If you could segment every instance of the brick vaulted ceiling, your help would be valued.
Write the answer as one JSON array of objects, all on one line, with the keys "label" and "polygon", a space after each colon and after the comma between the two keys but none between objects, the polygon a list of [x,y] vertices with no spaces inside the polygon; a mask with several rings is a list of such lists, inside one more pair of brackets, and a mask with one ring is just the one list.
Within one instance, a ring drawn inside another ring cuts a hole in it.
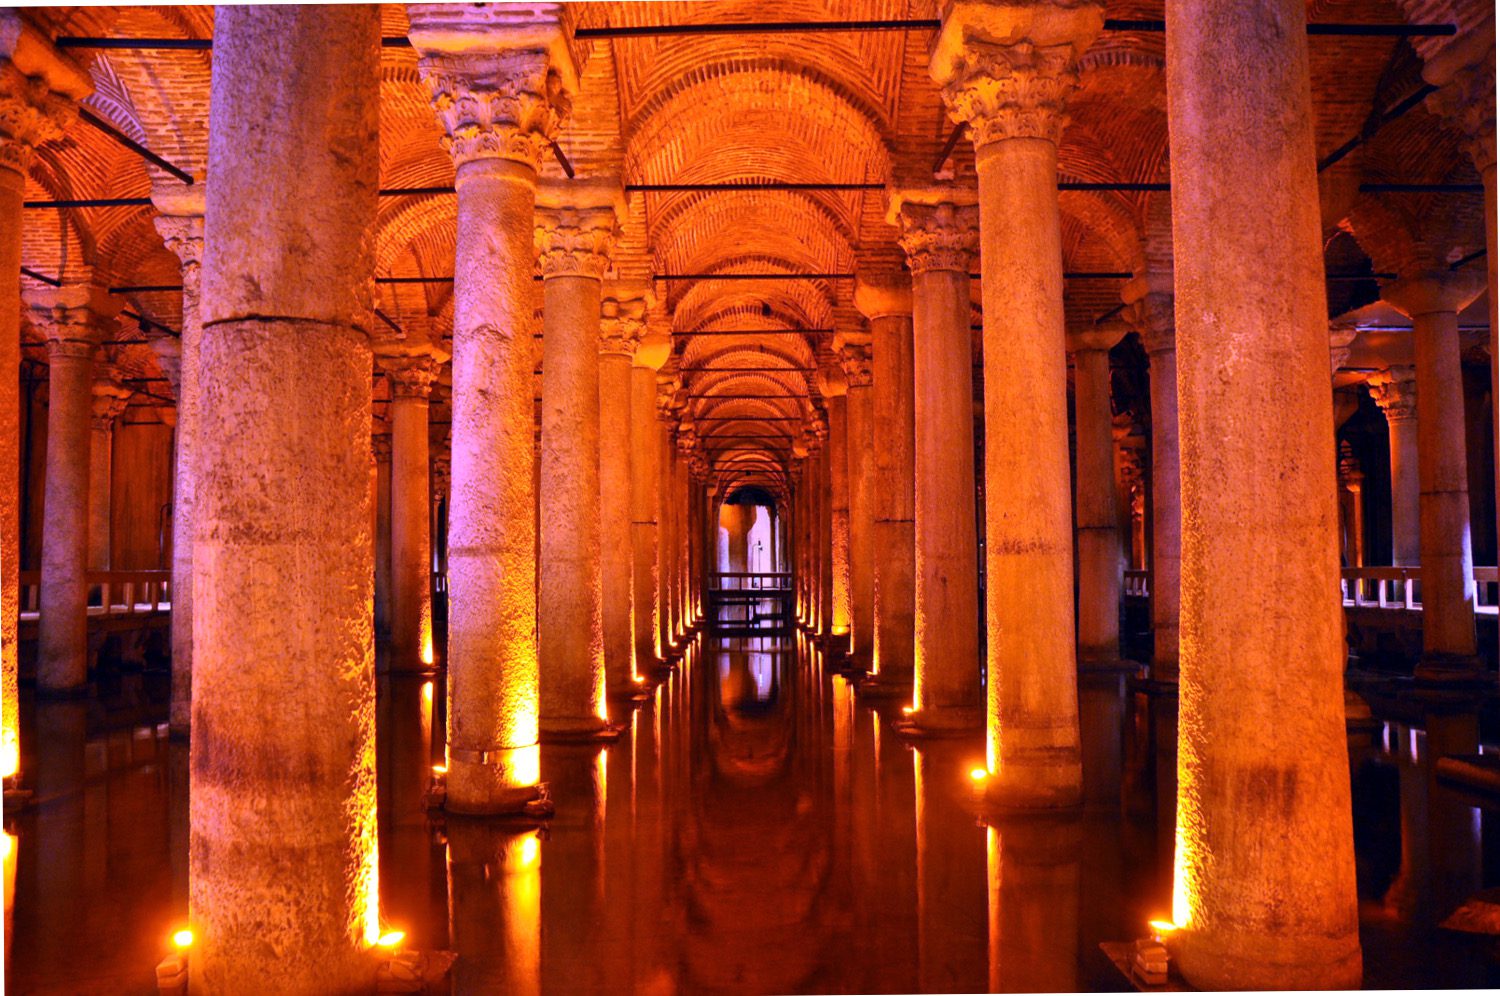
[{"label": "brick vaulted ceiling", "polygon": [[[938,165],[953,129],[926,69],[933,30],[709,34],[591,40],[579,94],[558,143],[580,176],[615,174],[631,185],[779,181],[820,184],[974,183],[972,148],[964,140]],[[770,434],[785,435],[820,402],[817,369],[831,362],[832,331],[771,335],[774,330],[841,330],[858,325],[849,278],[761,281],[714,279],[715,274],[774,272],[832,274],[901,264],[882,189],[848,191],[633,192],[615,263],[621,281],[653,282],[656,324],[672,330],[675,356],[694,417],[740,418]],[[1451,123],[1417,106],[1322,174],[1330,268],[1345,272],[1420,255],[1451,261],[1483,246],[1482,194],[1360,194],[1359,183],[1478,183]],[[1158,31],[1107,30],[1085,56],[1060,155],[1061,180],[1091,182],[1165,182],[1168,178],[1168,133],[1163,69],[1165,35]],[[88,110],[182,169],[201,178],[207,158],[210,51],[75,49],[96,83]],[[96,279],[112,287],[172,286],[179,282],[178,260],[160,243],[149,206],[28,210],[24,230],[24,267],[51,277]],[[1309,44],[1319,157],[1326,156],[1421,86],[1422,55],[1441,40],[1317,35]],[[1066,271],[1094,275],[1168,270],[1172,262],[1169,193],[1066,190],[1060,194]],[[940,15],[934,0],[726,0],[722,2],[590,3],[577,9],[580,28],[793,21],[931,19]],[[449,187],[454,173],[410,48],[390,46],[381,57],[381,187]],[[81,122],[65,139],[39,150],[28,181],[27,200],[140,197],[181,182]],[[377,277],[446,277],[453,272],[456,200],[446,192],[381,197],[377,226]],[[211,38],[212,7],[58,8],[27,13],[52,37]],[[1352,24],[1451,23],[1466,27],[1484,15],[1486,0],[1312,0],[1308,20]],[[380,283],[381,334],[446,337],[452,321],[451,284]],[[1070,278],[1066,290],[1069,326],[1085,325],[1120,304],[1122,277]],[[164,326],[180,325],[180,294],[171,290],[128,291],[127,307]],[[149,347],[127,344],[110,350],[125,374],[166,393]],[[1111,19],[1161,19],[1157,0],[1109,0]],[[402,5],[384,5],[383,34],[396,39],[408,29]],[[1340,283],[1330,286],[1331,312],[1360,302]],[[140,341],[135,328],[122,328],[118,338]],[[737,336],[689,334],[753,329]],[[385,389],[376,379],[377,419]]]}]

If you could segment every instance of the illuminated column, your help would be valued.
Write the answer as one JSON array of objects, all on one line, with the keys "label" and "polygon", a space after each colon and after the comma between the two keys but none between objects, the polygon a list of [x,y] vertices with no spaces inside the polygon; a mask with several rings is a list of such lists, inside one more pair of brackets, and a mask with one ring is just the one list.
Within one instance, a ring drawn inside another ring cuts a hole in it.
[{"label": "illuminated column", "polygon": [[1076,687],[1072,524],[1069,514],[1070,493],[1061,227],[1057,190],[1057,150],[1066,121],[1063,105],[1077,85],[1076,61],[1103,28],[1103,3],[1001,3],[960,0],[947,8],[930,67],[952,119],[967,124],[975,147],[978,176],[985,353],[985,475],[988,797],[1007,806],[1052,807],[1077,804],[1081,790],[1080,739]]},{"label": "illuminated column", "polygon": [[1341,494],[1339,499],[1343,512],[1343,561],[1349,567],[1364,567],[1364,534],[1362,491],[1364,477],[1358,459],[1354,456],[1351,445],[1346,440],[1340,444],[1337,466],[1337,480]]},{"label": "illuminated column", "polygon": [[107,571],[111,565],[111,525],[113,432],[117,420],[125,411],[132,392],[119,383],[117,371],[99,363],[91,390],[92,395],[89,452],[88,546],[87,565],[89,571]]},{"label": "illuminated column", "polygon": [[665,358],[665,351],[654,341],[649,347],[644,343],[636,351],[630,373],[630,470],[631,540],[633,559],[633,616],[636,671],[643,675],[659,665],[663,655],[660,643],[657,565],[659,482],[659,431],[655,419],[656,393],[656,370]]},{"label": "illuminated column", "polygon": [[909,193],[893,202],[890,218],[901,225],[900,241],[912,272],[914,345],[913,360],[915,442],[915,617],[912,725],[918,731],[972,730],[982,724],[978,650],[978,566],[974,463],[972,380],[969,273],[978,247],[977,209],[952,203],[952,193],[937,191],[924,204]]},{"label": "illuminated column", "polygon": [[874,572],[875,432],[873,422],[873,371],[870,336],[842,333],[837,344],[839,359],[847,381],[845,450],[848,482],[848,561],[851,638],[850,651],[858,666],[868,669],[874,656]]},{"label": "illuminated column", "polygon": [[389,639],[390,632],[391,608],[391,524],[392,438],[389,432],[371,437],[373,485],[375,509],[373,519],[375,532],[374,601],[374,623],[377,637]]},{"label": "illuminated column", "polygon": [[1420,566],[1420,494],[1416,374],[1411,366],[1397,366],[1378,372],[1369,378],[1370,393],[1384,413],[1388,426],[1392,506],[1393,561],[1394,566],[1415,567]]},{"label": "illuminated column", "polygon": [[606,700],[601,557],[600,414],[601,285],[624,209],[618,184],[576,182],[544,186],[537,212],[537,245],[544,284],[544,313],[538,636],[541,664],[541,729],[548,739],[588,738],[610,730]]},{"label": "illuminated column", "polygon": [[1464,403],[1457,314],[1486,289],[1481,275],[1472,271],[1445,272],[1412,275],[1382,287],[1382,299],[1412,319],[1417,393],[1417,419],[1423,655],[1416,677],[1434,680],[1484,680],[1477,648],[1474,610],[1476,599],[1471,541]]},{"label": "illuminated column", "polygon": [[390,390],[389,418],[391,429],[389,512],[390,536],[390,671],[423,671],[433,664],[429,405],[432,386],[446,357],[426,344],[412,349],[383,353],[377,358]]},{"label": "illuminated column", "polygon": [[830,364],[827,369],[820,371],[818,385],[825,400],[828,427],[825,445],[820,450],[819,459],[826,461],[827,481],[826,501],[827,535],[819,538],[820,546],[826,540],[829,557],[828,567],[830,590],[830,634],[846,639],[852,631],[853,620],[851,562],[851,523],[849,469],[851,461],[848,432],[848,381],[841,368]]},{"label": "illuminated column", "polygon": [[191,719],[191,684],[193,649],[193,609],[192,588],[197,451],[200,386],[199,352],[202,334],[201,305],[201,263],[203,246],[205,187],[201,181],[189,187],[174,184],[171,189],[164,186],[153,193],[153,202],[161,214],[153,221],[167,248],[179,258],[182,281],[182,329],[178,339],[166,334],[152,336],[152,345],[176,394],[174,474],[172,496],[171,631],[171,698],[169,718],[171,735],[181,737],[188,733]]},{"label": "illuminated column", "polygon": [[687,639],[693,624],[689,594],[691,581],[688,551],[692,536],[692,521],[690,517],[691,493],[687,469],[696,449],[696,436],[691,423],[680,425],[676,438],[677,456],[673,463],[672,502],[675,564],[674,569],[674,616],[676,620],[676,633],[679,641]]},{"label": "illuminated column", "polygon": [[[1500,276],[1500,247],[1497,243],[1496,128],[1496,74],[1495,25],[1493,11],[1488,19],[1474,28],[1461,32],[1458,38],[1426,57],[1423,75],[1428,82],[1441,88],[1428,99],[1428,107],[1454,120],[1466,139],[1466,148],[1484,185],[1485,203],[1486,259],[1492,388],[1491,399],[1500,399]],[[1497,473],[1500,473],[1500,403],[1491,402]],[[1497,503],[1497,536],[1500,536],[1500,503]]]},{"label": "illuminated column", "polygon": [[599,356],[601,570],[602,578],[602,625],[605,668],[610,694],[634,694],[637,669],[634,646],[632,591],[633,558],[632,453],[631,391],[632,385],[632,362],[644,325],[646,300],[613,296],[603,302]]},{"label": "illuminated column", "polygon": [[539,996],[542,992],[541,961],[541,844],[537,831],[460,818],[448,823],[448,883],[451,946],[458,956],[452,971],[454,991],[507,993],[516,996]]},{"label": "illuminated column", "polygon": [[[1359,988],[1361,969],[1343,686],[1345,655],[1339,606],[1334,454],[1325,441],[1332,421],[1327,318],[1304,4],[1299,0],[1225,4],[1208,0],[1168,0],[1165,15],[1173,33],[1167,52],[1182,482],[1182,585],[1177,817],[1172,950],[1187,983],[1200,989]],[[1299,662],[1296,682],[1280,680],[1291,656]],[[1274,570],[1225,568],[1250,563],[1276,566]]]},{"label": "illuminated column", "polygon": [[[251,981],[262,991],[337,992],[371,988],[375,961],[368,948],[379,934],[370,508],[370,317],[378,172],[380,17],[376,7],[352,6],[217,7],[210,107],[209,175],[202,273],[201,369],[216,372],[201,384],[193,570],[196,601],[190,774],[190,921],[197,937],[189,966],[193,992],[237,991]],[[296,86],[289,86],[285,65],[297,65]]]},{"label": "illuminated column", "polygon": [[915,481],[914,458],[915,434],[912,369],[913,351],[911,279],[904,274],[887,273],[874,275],[862,274],[855,281],[854,303],[870,323],[874,365],[873,406],[875,482],[874,491],[874,579],[875,629],[871,675],[857,687],[860,694],[909,694],[911,684],[915,598],[914,495]]},{"label": "illuminated column", "polygon": [[675,376],[659,372],[656,378],[656,405],[657,423],[653,427],[657,474],[655,492],[658,527],[657,562],[658,640],[659,656],[664,659],[675,656],[673,645],[671,591],[672,540],[670,507],[670,465],[675,456],[675,449],[671,441],[671,401],[676,391]]},{"label": "illuminated column", "polygon": [[1068,341],[1074,368],[1074,416],[1076,440],[1076,492],[1074,509],[1077,536],[1078,644],[1079,667],[1083,670],[1108,670],[1120,667],[1119,618],[1122,582],[1122,550],[1115,489],[1109,350],[1122,339],[1124,329],[1113,327],[1069,334]]},{"label": "illuminated column", "polygon": [[[818,587],[816,617],[817,632],[824,637],[834,634],[842,636],[847,633],[848,619],[847,599],[842,611],[844,629],[840,631],[838,621],[840,617],[838,567],[840,560],[836,500],[844,462],[842,448],[844,419],[839,419],[839,444],[835,446],[834,413],[838,400],[836,395],[827,398],[827,407],[820,418],[813,426],[814,435],[810,447],[814,457],[818,482],[811,496],[817,510],[813,527],[813,552],[817,565]],[[844,553],[845,575],[847,579],[847,559]],[[847,598],[847,581],[842,588]],[[847,541],[842,548],[847,551]]]},{"label": "illuminated column", "polygon": [[456,168],[457,223],[454,295],[451,500],[449,546],[447,807],[457,812],[492,813],[516,809],[535,797],[539,778],[534,459],[533,342],[517,332],[533,328],[534,218],[537,171],[576,89],[577,73],[569,45],[568,8],[559,4],[481,7],[408,4],[411,39]]},{"label": "illuminated column", "polygon": [[1151,417],[1151,541],[1149,599],[1153,635],[1152,678],[1164,682],[1177,682],[1180,648],[1182,508],[1178,414],[1178,391],[1174,297],[1169,291],[1151,289],[1151,277],[1128,284],[1125,298],[1132,303],[1131,314],[1148,356]]},{"label": "illuminated column", "polygon": [[89,531],[89,492],[92,384],[97,346],[121,306],[102,287],[78,284],[26,291],[31,323],[46,339],[49,367],[49,392],[38,649],[38,686],[43,693],[72,694],[84,690],[87,678],[87,572]]},{"label": "illuminated column", "polygon": [[20,537],[20,297],[18,292],[22,254],[23,208],[27,172],[35,146],[61,137],[76,118],[76,101],[92,92],[90,75],[52,47],[47,38],[24,21],[19,8],[0,10],[0,218],[6,219],[0,239],[0,308],[0,777],[9,778],[19,770],[18,652]]}]

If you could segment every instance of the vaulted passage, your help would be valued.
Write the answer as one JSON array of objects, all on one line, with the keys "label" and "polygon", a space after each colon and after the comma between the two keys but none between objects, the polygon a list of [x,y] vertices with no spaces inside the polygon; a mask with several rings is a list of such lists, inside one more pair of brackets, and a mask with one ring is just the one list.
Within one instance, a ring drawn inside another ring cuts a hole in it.
[{"label": "vaulted passage", "polygon": [[232,993],[732,991],[749,993],[1468,985],[1494,974],[1497,694],[1495,7],[1484,0],[775,0],[703,2],[25,8],[0,15],[0,417],[0,773],[5,778],[7,973],[20,991],[150,991]]}]

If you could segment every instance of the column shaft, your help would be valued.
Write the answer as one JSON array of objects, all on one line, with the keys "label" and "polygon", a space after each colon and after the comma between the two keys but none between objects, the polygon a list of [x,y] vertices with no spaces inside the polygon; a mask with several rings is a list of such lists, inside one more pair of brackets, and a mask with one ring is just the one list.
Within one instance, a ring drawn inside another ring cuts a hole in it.
[{"label": "column shaft", "polygon": [[246,985],[286,993],[355,991],[372,985],[374,964],[368,947],[379,936],[369,467],[371,351],[366,327],[378,180],[379,12],[373,6],[219,7],[215,14],[208,172],[215,178],[207,201],[200,362],[216,374],[202,382],[195,518],[195,615],[190,798],[190,921],[197,937],[190,962],[194,992],[236,991]]},{"label": "column shaft", "polygon": [[20,526],[21,493],[20,482],[20,304],[19,292],[25,183],[24,157],[18,155],[16,163],[0,157],[0,218],[6,219],[0,241],[0,306],[0,777],[8,778],[18,773],[20,764],[19,675]]},{"label": "column shaft", "polygon": [[430,381],[421,385],[398,385],[393,378],[393,394],[390,406],[391,438],[390,484],[390,551],[391,671],[421,671],[433,664],[429,406]]},{"label": "column shaft", "polygon": [[670,507],[671,487],[671,464],[675,457],[675,447],[671,441],[671,430],[665,422],[660,422],[655,430],[656,439],[658,482],[656,490],[659,538],[657,553],[657,570],[660,655],[664,658],[674,655],[674,626],[672,598],[672,519]]},{"label": "column shaft", "polygon": [[828,529],[830,585],[831,632],[838,637],[848,637],[852,630],[853,620],[851,561],[851,525],[849,471],[851,461],[848,428],[848,395],[837,395],[827,398],[828,434],[825,447],[820,453],[828,472]]},{"label": "column shaft", "polygon": [[[1328,383],[1328,338],[1304,4],[1297,0],[1225,4],[1203,0],[1168,0],[1165,17],[1175,28],[1167,54],[1181,443],[1183,552],[1177,814],[1173,947],[1186,980],[1200,989],[1358,987],[1361,976],[1348,762],[1343,705],[1344,649],[1339,605],[1334,453],[1326,441],[1333,410]],[[1280,681],[1289,660],[1298,661],[1297,682]],[[1276,564],[1275,570],[1234,570],[1231,564]]]},{"label": "column shaft", "polygon": [[1393,547],[1393,563],[1397,566],[1420,566],[1420,495],[1418,433],[1414,411],[1410,418],[1390,420],[1388,424],[1390,447]]},{"label": "column shaft", "polygon": [[1083,347],[1074,352],[1074,398],[1076,450],[1076,477],[1075,514],[1077,538],[1078,610],[1078,644],[1079,666],[1084,669],[1119,666],[1119,612],[1122,582],[1122,556],[1113,470],[1113,439],[1109,359],[1107,348]]},{"label": "column shaft", "polygon": [[656,438],[658,431],[655,420],[655,371],[647,365],[631,367],[630,445],[631,453],[631,539],[633,559],[633,617],[636,670],[643,675],[661,659],[658,630],[659,607],[657,577],[659,454]]},{"label": "column shaft", "polygon": [[602,353],[599,358],[601,551],[603,652],[609,691],[624,695],[633,692],[635,674],[632,593],[633,557],[631,483],[631,362],[629,354]]},{"label": "column shaft", "polygon": [[845,444],[847,454],[849,507],[849,593],[851,637],[850,653],[861,666],[868,668],[873,659],[875,607],[874,602],[874,566],[875,440],[873,418],[873,390],[870,384],[869,360],[865,358],[862,378],[852,378],[847,398],[847,432]]},{"label": "column shaft", "polygon": [[1171,334],[1166,345],[1158,345],[1149,353],[1151,409],[1151,544],[1149,597],[1153,636],[1152,678],[1165,681],[1177,681],[1179,665],[1181,592],[1182,531],[1181,478],[1177,394],[1178,389],[1176,351]]},{"label": "column shaft", "polygon": [[876,467],[875,508],[875,637],[872,669],[881,682],[900,687],[911,684],[915,602],[915,525],[914,521],[915,457],[915,416],[912,374],[913,352],[912,320],[909,312],[871,317],[874,360],[874,424],[878,426],[879,442],[874,448]]},{"label": "column shaft", "polygon": [[97,395],[89,440],[88,550],[87,567],[89,571],[106,571],[110,568],[111,550],[111,526],[113,415],[99,415]]}]

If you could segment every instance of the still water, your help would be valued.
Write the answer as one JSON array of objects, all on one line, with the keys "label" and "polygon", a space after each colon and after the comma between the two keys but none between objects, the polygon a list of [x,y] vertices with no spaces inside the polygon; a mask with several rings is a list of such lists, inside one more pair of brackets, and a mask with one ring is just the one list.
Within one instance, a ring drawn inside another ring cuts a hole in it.
[{"label": "still water", "polygon": [[[1125,747],[1145,724],[1121,686],[1086,689],[1083,713],[1093,803],[1075,815],[982,822],[968,772],[983,759],[980,739],[910,744],[892,734],[898,703],[872,710],[799,638],[701,641],[649,701],[616,713],[627,729],[610,747],[543,746],[542,772],[558,808],[545,826],[430,817],[422,801],[433,763],[441,761],[442,681],[418,676],[382,677],[379,688],[381,912],[416,948],[455,951],[454,993],[717,993],[1056,991],[1129,989],[1098,944],[1141,936],[1147,920],[1168,911],[1170,890],[1170,799],[1143,799],[1162,760]],[[7,988],[13,992],[154,993],[153,967],[186,910],[186,748],[165,738],[164,689],[128,680],[95,703],[27,704],[36,804],[12,819],[5,866]],[[1437,929],[1438,910],[1487,884],[1481,814],[1433,786],[1427,731],[1391,722],[1353,762],[1367,986],[1494,986],[1491,939]],[[1126,805],[1108,790],[1124,772]]]}]

